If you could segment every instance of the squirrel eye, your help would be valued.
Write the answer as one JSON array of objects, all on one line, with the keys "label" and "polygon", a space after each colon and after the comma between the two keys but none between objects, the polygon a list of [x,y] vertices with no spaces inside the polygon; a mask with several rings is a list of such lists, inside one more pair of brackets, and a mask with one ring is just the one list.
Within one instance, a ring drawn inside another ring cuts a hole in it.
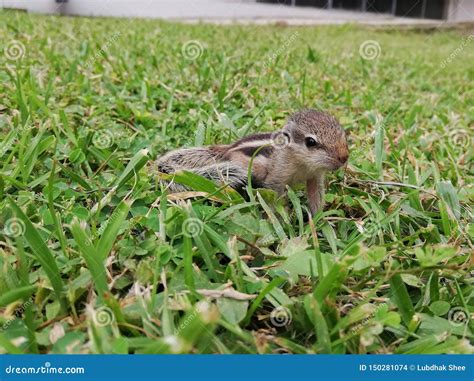
[{"label": "squirrel eye", "polygon": [[314,138],[310,137],[306,137],[305,139],[305,143],[308,148],[317,148],[321,147],[321,144],[317,142]]}]

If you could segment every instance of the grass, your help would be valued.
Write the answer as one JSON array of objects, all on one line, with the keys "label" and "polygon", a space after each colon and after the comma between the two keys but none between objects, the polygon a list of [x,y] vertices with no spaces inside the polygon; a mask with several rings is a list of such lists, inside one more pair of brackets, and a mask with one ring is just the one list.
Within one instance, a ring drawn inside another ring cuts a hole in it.
[{"label": "grass", "polygon": [[[9,353],[473,353],[474,324],[470,317],[474,311],[472,202],[474,198],[472,160],[474,52],[472,42],[460,30],[425,32],[369,29],[352,25],[317,27],[184,25],[146,20],[62,18],[1,11],[0,104],[0,349]],[[254,190],[249,200],[191,174],[181,174],[175,180],[192,186],[193,192],[179,196],[164,193],[153,170],[153,157],[175,147],[225,143],[252,132],[277,130],[292,111],[306,106],[334,113],[350,134],[350,163],[346,172],[330,175],[325,211],[309,221],[301,189],[289,190],[288,197],[279,199],[269,190]],[[372,60],[362,57],[358,49],[369,39],[377,56]]]}]

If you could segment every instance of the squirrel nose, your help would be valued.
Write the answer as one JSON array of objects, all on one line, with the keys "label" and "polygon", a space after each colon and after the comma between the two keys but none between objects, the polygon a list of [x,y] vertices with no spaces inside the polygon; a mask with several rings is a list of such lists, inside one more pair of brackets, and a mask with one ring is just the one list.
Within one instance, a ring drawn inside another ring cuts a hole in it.
[{"label": "squirrel nose", "polygon": [[339,155],[339,158],[338,158],[341,163],[344,164],[347,162],[348,158],[348,154],[346,153]]}]

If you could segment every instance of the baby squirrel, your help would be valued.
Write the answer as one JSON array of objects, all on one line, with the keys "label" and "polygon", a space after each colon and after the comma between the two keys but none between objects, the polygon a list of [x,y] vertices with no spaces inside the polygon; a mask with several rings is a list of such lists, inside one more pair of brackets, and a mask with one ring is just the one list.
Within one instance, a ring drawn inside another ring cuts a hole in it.
[{"label": "baby squirrel", "polygon": [[[313,215],[322,209],[325,189],[324,181],[326,172],[335,170],[345,165],[348,159],[348,148],[345,131],[334,117],[326,113],[309,109],[297,112],[290,117],[282,129],[273,133],[260,133],[245,137],[230,145],[217,145],[199,148],[181,149],[172,151],[157,159],[156,164],[159,172],[171,174],[179,170],[187,170],[218,182],[223,182],[240,191],[248,184],[248,168],[252,157],[254,156],[251,174],[253,188],[269,188],[280,194],[285,193],[287,185],[305,184],[310,208]],[[175,192],[188,190],[183,186],[171,183],[169,189]]]}]

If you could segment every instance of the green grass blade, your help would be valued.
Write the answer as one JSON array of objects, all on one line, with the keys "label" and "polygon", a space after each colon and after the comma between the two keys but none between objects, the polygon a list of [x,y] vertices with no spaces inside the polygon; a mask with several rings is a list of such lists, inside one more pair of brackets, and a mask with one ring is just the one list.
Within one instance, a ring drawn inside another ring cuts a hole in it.
[{"label": "green grass blade", "polygon": [[269,206],[262,197],[258,191],[257,193],[257,198],[265,212],[268,216],[279,239],[283,241],[283,240],[287,239],[287,237],[282,226],[280,222]]},{"label": "green grass blade", "polygon": [[396,274],[397,275],[393,275],[390,281],[392,300],[398,308],[402,317],[403,321],[408,325],[412,319],[415,312],[409,295],[405,285],[400,275]]},{"label": "green grass blade", "polygon": [[5,350],[7,354],[21,354],[24,352],[11,343],[4,333],[0,332],[0,347],[3,347]]},{"label": "green grass blade", "polygon": [[134,155],[127,165],[123,172],[116,181],[114,186],[112,188],[98,203],[94,205],[91,211],[91,215],[95,215],[103,206],[109,203],[113,195],[125,184],[135,175],[138,174],[139,170],[145,166],[149,159],[148,153],[148,149],[141,149]]},{"label": "green grass blade", "polygon": [[101,300],[108,291],[104,261],[98,254],[94,247],[90,237],[86,234],[86,222],[75,219],[71,225],[71,231],[75,241],[79,248],[82,256],[92,276],[98,296]]},{"label": "green grass blade", "polygon": [[47,275],[56,294],[60,301],[62,307],[66,312],[67,308],[63,295],[63,282],[59,268],[53,255],[37,230],[29,219],[11,198],[9,198],[9,202],[14,213],[22,222],[25,227],[24,237],[29,244],[31,249],[40,263]]},{"label": "green grass blade", "polygon": [[116,182],[115,189],[119,189],[139,171],[148,162],[149,158],[148,153],[150,152],[146,149],[142,149],[135,154],[132,158],[127,165],[125,169]]},{"label": "green grass blade", "polygon": [[245,326],[249,324],[250,320],[254,313],[260,305],[263,300],[267,294],[269,294],[274,288],[278,287],[286,281],[282,278],[274,278],[259,294],[252,303],[247,312],[247,314],[243,321],[242,325]]},{"label": "green grass blade", "polygon": [[48,207],[51,217],[53,220],[56,231],[57,236],[61,246],[61,248],[65,256],[67,256],[67,251],[66,238],[63,229],[63,227],[56,213],[54,206],[54,199],[53,190],[55,175],[56,163],[54,160],[48,183],[47,191],[48,203]]},{"label": "green grass blade", "polygon": [[385,125],[381,120],[378,124],[375,135],[374,149],[375,161],[377,172],[380,179],[382,178],[382,165],[384,158],[385,151],[384,147]]},{"label": "green grass blade", "polygon": [[296,193],[289,187],[287,187],[288,197],[292,204],[297,217],[299,230],[299,235],[303,235],[304,230],[303,213],[300,201],[296,195]]},{"label": "green grass blade", "polygon": [[109,254],[118,235],[121,226],[126,219],[131,207],[133,203],[133,200],[122,200],[118,205],[112,214],[97,244],[96,249],[98,257],[103,261]]},{"label": "green grass blade", "polygon": [[187,288],[193,296],[195,293],[195,287],[193,269],[193,259],[192,242],[192,238],[187,235],[183,227],[183,243],[184,265],[184,273],[185,283]]},{"label": "green grass blade", "polygon": [[317,353],[322,353],[327,354],[331,353],[331,340],[327,323],[321,310],[320,304],[318,302],[312,295],[306,295],[304,303],[306,312],[310,318],[313,324],[317,340],[315,347]]},{"label": "green grass blade", "polygon": [[26,300],[36,291],[37,287],[35,286],[23,286],[6,292],[2,295],[0,297],[0,307],[4,307],[11,303],[12,303],[18,300],[22,300],[24,301]]},{"label": "green grass blade", "polygon": [[326,275],[321,280],[318,284],[314,290],[314,296],[318,302],[318,303],[322,304],[325,298],[331,295],[332,292],[339,289],[346,278],[349,267],[352,263],[356,261],[358,252],[359,252],[359,247],[355,246],[350,253],[333,264]]}]

